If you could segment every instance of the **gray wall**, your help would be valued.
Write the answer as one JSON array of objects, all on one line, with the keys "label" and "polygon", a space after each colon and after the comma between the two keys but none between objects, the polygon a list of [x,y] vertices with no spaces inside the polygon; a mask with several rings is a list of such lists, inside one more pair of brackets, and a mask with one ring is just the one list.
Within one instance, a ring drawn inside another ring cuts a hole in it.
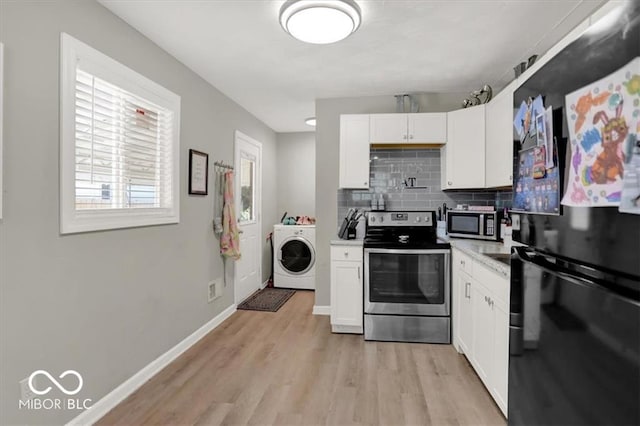
[{"label": "gray wall", "polygon": [[299,132],[295,133],[277,133],[277,212],[281,215],[286,211],[289,216],[315,216],[315,132]]},{"label": "gray wall", "polygon": [[[316,215],[317,219],[316,230],[316,297],[315,304],[319,306],[328,306],[330,302],[330,284],[329,251],[330,241],[336,238],[337,230],[336,220],[337,214],[337,198],[339,163],[339,114],[362,114],[395,112],[395,98],[391,95],[385,96],[350,98],[316,99]],[[423,94],[418,97],[421,112],[447,112],[460,108],[461,102],[468,94],[463,92],[453,94]]]},{"label": "gray wall", "polygon": [[[212,230],[213,198],[187,195],[188,148],[209,152],[210,164],[218,159],[233,163],[233,139],[236,128],[263,143],[263,235],[276,220],[276,133],[96,2],[94,1],[0,2],[0,40],[5,44],[4,217],[0,223],[0,333],[1,337],[0,424],[62,424],[79,413],[53,410],[18,411],[19,381],[38,368],[59,373],[73,368],[84,376],[84,388],[77,397],[96,401],[233,303],[231,283],[222,298],[208,305],[206,282],[223,275],[223,266]],[[182,96],[181,151],[181,224],[60,236],[58,222],[59,82],[59,40],[61,30],[68,33]],[[270,257],[267,244],[263,248],[263,280],[268,277]]]}]

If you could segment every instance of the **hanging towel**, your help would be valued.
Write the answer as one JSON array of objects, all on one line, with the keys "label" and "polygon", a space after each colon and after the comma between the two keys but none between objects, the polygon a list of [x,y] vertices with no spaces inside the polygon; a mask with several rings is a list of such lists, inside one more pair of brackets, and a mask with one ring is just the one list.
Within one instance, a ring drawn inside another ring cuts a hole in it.
[{"label": "hanging towel", "polygon": [[224,181],[225,179],[223,171],[217,170],[215,174],[214,197],[214,214],[213,225],[214,233],[218,236],[222,234],[223,232],[222,218],[224,202],[224,198],[223,197],[225,188]]},{"label": "hanging towel", "polygon": [[224,174],[224,185],[225,187],[223,201],[223,215],[222,219],[223,227],[223,231],[220,242],[220,252],[225,257],[237,260],[241,257],[239,241],[239,233],[234,208],[233,180],[234,175],[234,171],[229,171]]}]

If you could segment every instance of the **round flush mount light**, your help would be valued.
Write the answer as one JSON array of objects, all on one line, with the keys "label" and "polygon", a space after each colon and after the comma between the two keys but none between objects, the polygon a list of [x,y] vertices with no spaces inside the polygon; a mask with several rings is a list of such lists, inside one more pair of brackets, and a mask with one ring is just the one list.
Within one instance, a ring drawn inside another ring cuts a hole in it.
[{"label": "round flush mount light", "polygon": [[284,30],[297,39],[304,42],[315,44],[329,44],[342,40],[357,30],[361,22],[361,14],[359,6],[352,0],[287,0],[280,9],[280,23]]},{"label": "round flush mount light", "polygon": [[316,119],[315,117],[311,117],[306,119],[305,120],[305,124],[309,125],[310,126],[315,127],[316,125]]}]

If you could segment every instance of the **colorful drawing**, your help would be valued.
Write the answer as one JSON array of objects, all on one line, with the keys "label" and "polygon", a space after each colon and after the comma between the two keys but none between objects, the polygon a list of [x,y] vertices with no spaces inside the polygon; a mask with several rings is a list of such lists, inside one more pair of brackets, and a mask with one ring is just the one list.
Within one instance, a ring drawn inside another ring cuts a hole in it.
[{"label": "colorful drawing", "polygon": [[513,200],[512,209],[515,211],[544,214],[551,214],[555,215],[559,214],[559,201],[560,197],[559,190],[559,167],[554,167],[548,170],[545,166],[546,156],[557,157],[557,152],[547,153],[545,146],[523,150],[519,152],[518,172],[515,181],[515,191],[513,195]]},{"label": "colorful drawing", "polygon": [[640,69],[640,56],[612,74],[566,96],[567,118],[570,136],[570,145],[572,150],[568,189],[562,201],[565,205],[590,207],[603,206],[614,206],[620,203],[625,175],[625,162],[629,155],[629,145],[635,142],[635,132],[629,130],[638,127],[640,91],[637,87],[640,82],[635,80]]},{"label": "colorful drawing", "polygon": [[547,136],[545,121],[545,112],[536,116],[536,128],[537,146],[546,146]]},{"label": "colorful drawing", "polygon": [[525,137],[526,133],[524,126],[525,116],[528,110],[527,104],[523,100],[519,109],[515,116],[513,124],[518,135],[521,143],[524,142]]}]

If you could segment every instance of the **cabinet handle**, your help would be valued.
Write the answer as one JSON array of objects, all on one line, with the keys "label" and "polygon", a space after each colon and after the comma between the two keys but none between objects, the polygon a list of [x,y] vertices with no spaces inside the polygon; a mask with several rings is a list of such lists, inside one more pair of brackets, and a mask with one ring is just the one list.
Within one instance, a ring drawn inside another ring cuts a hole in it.
[{"label": "cabinet handle", "polygon": [[466,282],[465,285],[465,298],[470,298],[470,291],[468,291],[470,288],[471,283],[470,282]]},{"label": "cabinet handle", "polygon": [[465,266],[463,265],[465,265],[465,261],[464,260],[460,260],[461,265]]},{"label": "cabinet handle", "polygon": [[413,135],[409,135],[409,139],[413,139]]},{"label": "cabinet handle", "polygon": [[360,267],[359,265],[357,269],[358,273],[358,279],[360,279]]},{"label": "cabinet handle", "polygon": [[344,254],[345,257],[348,257],[349,254],[348,251],[345,251]]},{"label": "cabinet handle", "polygon": [[509,175],[509,181],[512,181],[512,175]]},{"label": "cabinet handle", "polygon": [[365,186],[368,186],[368,182],[366,180],[364,183]]},{"label": "cabinet handle", "polygon": [[448,185],[452,185],[452,181],[448,181],[448,183],[447,181]]}]

